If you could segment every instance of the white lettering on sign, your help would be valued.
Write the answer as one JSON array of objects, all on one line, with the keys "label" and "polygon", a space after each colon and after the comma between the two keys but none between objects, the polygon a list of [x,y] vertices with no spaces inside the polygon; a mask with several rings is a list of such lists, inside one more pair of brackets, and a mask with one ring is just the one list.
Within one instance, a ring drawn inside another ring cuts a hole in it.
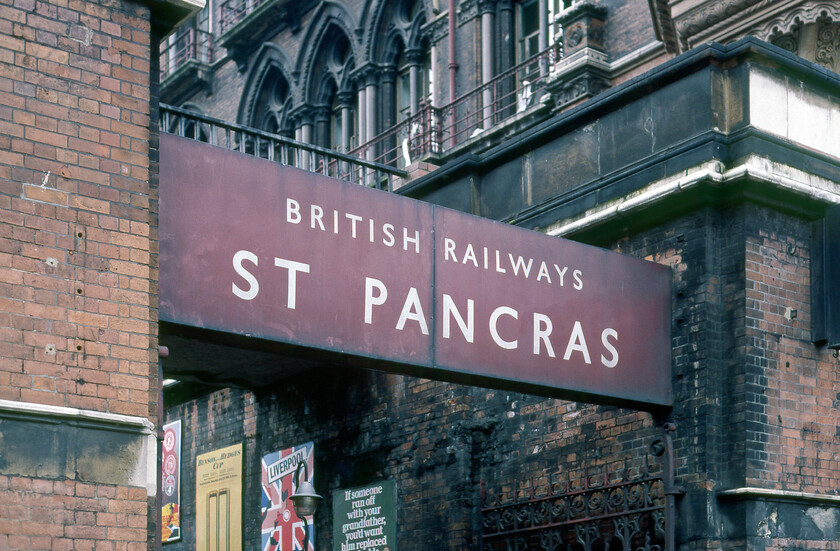
[{"label": "white lettering on sign", "polygon": [[370,243],[379,243],[388,247],[394,247],[397,243],[398,236],[402,235],[402,250],[420,254],[421,248],[420,231],[402,227],[400,232],[394,224],[378,222],[372,218],[367,219],[360,215],[348,212],[343,212],[333,209],[331,213],[331,223],[329,228],[325,225],[324,220],[325,210],[319,205],[313,204],[309,205],[309,224],[304,223],[305,211],[300,202],[292,198],[286,198],[286,212],[285,221],[290,224],[299,225],[303,223],[311,229],[326,233],[331,232],[336,235],[348,233],[352,239],[365,239]]},{"label": "white lettering on sign", "polygon": [[[243,261],[247,260],[258,267],[258,258],[252,251],[240,250],[234,254],[232,262],[235,272],[249,284],[248,288],[243,290],[233,281],[232,286],[232,291],[234,295],[243,300],[252,300],[257,297],[260,287],[257,278],[243,266]],[[309,273],[310,265],[305,263],[274,257],[274,266],[288,269],[287,300],[287,308],[292,309],[296,308],[297,282],[297,272]]]},{"label": "white lettering on sign", "polygon": [[246,250],[241,250],[233,255],[233,265],[235,270],[249,285],[248,289],[244,290],[237,286],[235,282],[232,285],[232,292],[239,298],[246,300],[251,300],[255,298],[259,291],[259,285],[257,279],[243,267],[242,263],[246,260],[252,263],[256,266],[258,265],[258,259],[256,255]]},{"label": "white lettering on sign", "polygon": [[296,303],[296,272],[309,273],[309,265],[307,264],[275,257],[274,262],[275,266],[288,269],[288,276],[287,307],[290,309],[295,309]]},{"label": "white lettering on sign", "polygon": [[[378,306],[384,304],[387,299],[387,290],[383,282],[377,279],[367,277],[365,284],[365,295],[364,306],[365,304],[364,321],[367,324],[373,324],[373,306]],[[374,288],[377,294],[374,297]]]},{"label": "white lettering on sign", "polygon": [[403,330],[405,326],[406,321],[411,320],[418,322],[421,333],[428,336],[429,332],[417,291],[416,287],[411,287],[407,296],[395,329]]},{"label": "white lettering on sign", "polygon": [[[518,350],[521,341],[513,336],[521,333],[521,322],[530,324],[530,345],[533,355],[556,358],[555,346],[561,346],[563,361],[581,361],[589,366],[593,363],[587,333],[581,321],[567,320],[567,338],[558,343],[561,336],[555,333],[555,320],[545,313],[533,312],[520,322],[520,310],[500,304],[492,310],[485,323],[491,341],[502,350]],[[477,249],[470,243],[461,250],[453,239],[444,238],[443,259],[517,277],[550,283],[556,282],[561,286],[569,285],[577,291],[583,288],[582,272],[564,265],[482,247]],[[476,301],[470,297],[456,302],[450,294],[441,291],[437,314],[442,318],[442,339],[460,339],[469,344],[475,344],[476,318]],[[378,226],[374,220],[348,213],[342,216],[334,209],[330,231],[337,233],[346,230],[351,239],[365,239],[373,244],[380,235],[382,244],[389,247],[397,245],[397,227],[388,223]],[[260,259],[252,251],[240,250],[233,255],[232,264],[236,277],[231,288],[235,296],[246,301],[257,299],[261,284],[254,273]],[[411,287],[404,298],[399,316],[394,320],[377,320],[376,325],[393,323],[394,330],[404,331],[414,327],[424,335],[429,335],[430,318],[425,311],[417,287]],[[374,325],[375,311],[389,300],[388,288],[382,280],[365,276],[362,319],[366,325]],[[274,256],[274,266],[286,270],[286,307],[291,310],[296,309],[300,275],[310,273],[310,264]],[[607,327],[601,330],[596,358],[603,367],[614,368],[619,365],[618,330]],[[324,221],[324,209],[318,205],[309,205],[309,229],[329,233]],[[286,222],[300,225],[304,220],[302,206],[290,197],[287,201]],[[419,252],[420,242],[419,231],[411,232],[403,226],[402,233],[403,250]],[[349,226],[342,226],[341,220],[349,222]]]},{"label": "white lettering on sign", "polygon": [[[562,288],[567,282],[566,277],[569,267],[545,260],[540,260],[494,249],[481,247],[480,259],[476,252],[476,248],[469,242],[459,254],[458,246],[454,239],[444,236],[443,260],[471,266],[485,270],[493,270],[498,273],[509,273],[515,277],[530,279],[533,274],[535,281],[551,284],[556,280]],[[571,275],[572,279],[571,286],[578,291],[583,289],[583,274],[581,270],[572,270]]]},{"label": "white lettering on sign", "polygon": [[489,320],[489,329],[492,338],[497,345],[504,349],[516,349],[518,346],[518,338],[508,342],[500,337],[497,326],[498,320],[502,315],[508,315],[514,319],[518,319],[518,312],[512,308],[504,306],[500,306],[493,311]]},{"label": "white lettering on sign", "polygon": [[443,338],[448,339],[450,338],[451,321],[450,320],[454,318],[466,342],[470,343],[474,343],[474,299],[467,299],[467,321],[462,317],[450,295],[443,293]]}]

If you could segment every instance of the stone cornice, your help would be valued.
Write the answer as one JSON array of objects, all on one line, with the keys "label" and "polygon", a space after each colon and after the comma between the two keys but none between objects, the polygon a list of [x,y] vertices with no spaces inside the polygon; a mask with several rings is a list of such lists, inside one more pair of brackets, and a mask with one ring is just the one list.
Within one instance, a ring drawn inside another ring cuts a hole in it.
[{"label": "stone cornice", "polygon": [[754,499],[777,500],[812,503],[818,503],[831,506],[840,507],[840,495],[817,494],[813,493],[794,491],[769,489],[753,487],[743,487],[717,492],[718,498],[739,499]]},{"label": "stone cornice", "polygon": [[[693,9],[674,18],[675,27],[682,43],[689,46],[693,46],[713,40],[720,40],[725,36],[733,39],[735,32],[744,30],[769,13],[782,7],[790,8],[791,0],[720,0],[718,1],[708,1]],[[799,3],[803,0],[799,0],[792,3]]]},{"label": "stone cornice", "polygon": [[152,434],[155,426],[147,419],[139,417],[66,407],[24,402],[17,402],[6,400],[0,400],[0,418],[24,418],[32,421],[73,423],[80,424],[97,428],[144,434]]},{"label": "stone cornice", "polygon": [[[832,181],[820,178],[758,156],[750,156],[737,166],[727,170],[717,161],[711,161],[666,178],[604,204],[580,217],[548,228],[546,233],[555,236],[563,236],[575,233],[587,228],[629,215],[644,208],[648,208],[678,194],[683,193],[701,185],[709,184],[720,187],[742,181],[746,178],[763,183],[767,189],[774,189],[788,192],[828,204],[840,204],[840,191]],[[768,492],[780,492],[772,489]]]}]

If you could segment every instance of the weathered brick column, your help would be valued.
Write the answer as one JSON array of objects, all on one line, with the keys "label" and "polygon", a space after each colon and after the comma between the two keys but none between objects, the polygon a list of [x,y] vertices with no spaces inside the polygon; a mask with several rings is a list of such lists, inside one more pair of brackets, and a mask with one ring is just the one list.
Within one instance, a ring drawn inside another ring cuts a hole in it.
[{"label": "weathered brick column", "polygon": [[188,13],[165,2],[1,0],[0,5],[0,549],[145,549],[151,540],[146,528],[155,494],[157,401],[156,247],[154,179],[150,177],[150,137],[154,143],[155,125],[150,123],[157,38],[163,30],[159,24]]}]

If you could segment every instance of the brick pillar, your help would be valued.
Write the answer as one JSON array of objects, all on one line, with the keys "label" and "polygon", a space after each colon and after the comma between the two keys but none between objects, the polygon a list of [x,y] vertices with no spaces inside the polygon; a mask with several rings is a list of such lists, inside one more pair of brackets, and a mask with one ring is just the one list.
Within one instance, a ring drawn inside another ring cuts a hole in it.
[{"label": "brick pillar", "polygon": [[0,205],[0,469],[0,549],[74,549],[101,547],[140,550],[148,545],[149,500],[155,496],[156,448],[157,306],[155,265],[156,231],[149,207],[156,199],[150,187],[150,75],[150,58],[157,53],[150,22],[158,16],[146,3],[78,0],[52,3],[30,0],[0,0]]}]

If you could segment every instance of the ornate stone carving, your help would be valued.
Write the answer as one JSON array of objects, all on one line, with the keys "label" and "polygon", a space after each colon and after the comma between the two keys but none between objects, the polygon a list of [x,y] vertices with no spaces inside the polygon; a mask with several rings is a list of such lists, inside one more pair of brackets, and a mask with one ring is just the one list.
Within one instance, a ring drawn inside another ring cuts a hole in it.
[{"label": "ornate stone carving", "polygon": [[428,36],[434,44],[443,40],[448,34],[448,13],[444,11],[443,14],[424,24],[421,28],[421,32],[424,36]]},{"label": "ornate stone carving", "polygon": [[602,76],[590,73],[585,73],[573,78],[565,81],[559,86],[553,87],[551,90],[552,99],[554,100],[555,110],[560,110],[583,99],[591,97],[609,88],[610,84],[608,80]]},{"label": "ornate stone carving", "polygon": [[757,6],[757,9],[763,9],[770,5],[783,4],[790,0],[717,0],[707,2],[696,8],[678,17],[676,21],[676,27],[683,40],[690,42],[691,37],[737,15],[743,15],[746,10]]},{"label": "ornate stone carving", "polygon": [[457,25],[461,26],[479,15],[479,0],[462,0],[458,5],[456,9]]},{"label": "ornate stone carving", "polygon": [[791,52],[797,56],[799,53],[799,29],[794,29],[792,32],[785,34],[779,36],[771,39],[770,42],[774,45]]},{"label": "ornate stone carving", "polygon": [[603,38],[603,31],[607,13],[605,9],[587,2],[578,4],[564,13],[557,21],[563,30],[563,45],[564,55],[568,55],[582,48],[588,48],[600,51],[604,51]]},{"label": "ornate stone carving", "polygon": [[835,59],[838,52],[838,46],[840,42],[840,25],[829,20],[822,20],[818,22],[817,33],[817,39],[815,51],[815,61],[830,70],[835,70]]},{"label": "ornate stone carving", "polygon": [[787,10],[782,14],[765,23],[753,33],[756,37],[772,42],[778,36],[790,33],[796,28],[811,23],[816,23],[818,19],[830,19],[836,22],[840,22],[840,3],[833,0],[825,0],[816,2],[808,2],[794,9]]}]

